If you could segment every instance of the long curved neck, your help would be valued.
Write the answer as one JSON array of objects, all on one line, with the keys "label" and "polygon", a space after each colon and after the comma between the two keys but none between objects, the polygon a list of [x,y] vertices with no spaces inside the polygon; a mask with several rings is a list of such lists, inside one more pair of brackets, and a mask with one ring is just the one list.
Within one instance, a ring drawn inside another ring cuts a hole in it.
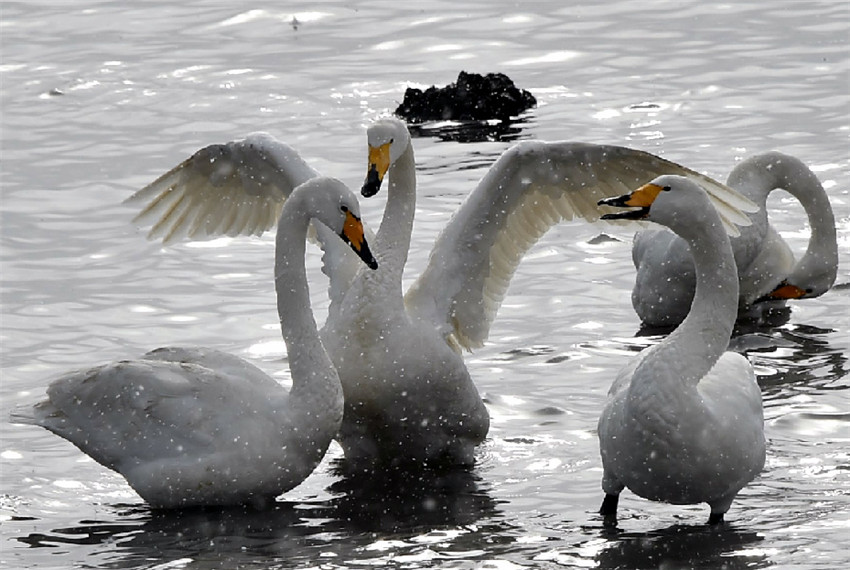
[{"label": "long curved neck", "polygon": [[[737,272],[729,240],[718,218],[717,223],[695,225],[677,229],[677,233],[689,244],[694,259],[697,280],[695,294],[689,314],[676,330],[662,342],[649,350],[646,356],[639,365],[635,377],[653,385],[654,390],[664,390],[666,386],[679,390],[687,386],[695,387],[714,365],[726,350],[737,315],[738,281]],[[648,365],[653,374],[638,374],[639,368]]]},{"label": "long curved neck", "polygon": [[384,214],[376,238],[374,250],[380,268],[376,271],[389,286],[401,288],[401,283],[404,266],[407,260],[414,219],[416,200],[415,158],[412,144],[408,144],[404,152],[392,165],[389,171],[388,195]]},{"label": "long curved neck", "polygon": [[834,215],[826,193],[816,175],[801,161],[794,157],[776,152],[769,152],[744,161],[729,174],[728,184],[758,204],[764,212],[768,195],[775,189],[783,189],[796,198],[805,210],[811,230],[811,236],[805,253],[796,264],[797,269],[810,274],[834,273],[837,266],[837,245]]},{"label": "long curved neck", "polygon": [[830,276],[826,277],[830,283],[821,284],[829,288],[835,279],[838,262],[837,239],[834,215],[826,193],[817,177],[801,163],[797,168],[793,162],[786,160],[779,163],[787,168],[775,169],[781,171],[785,182],[780,186],[799,200],[806,213],[811,230],[811,234],[805,254],[799,259],[789,279],[796,280],[798,271],[803,274],[800,278]]},{"label": "long curved neck", "polygon": [[282,335],[287,347],[287,352],[292,378],[291,398],[318,398],[319,404],[327,398],[335,398],[341,389],[337,374],[320,340],[316,323],[311,308],[305,265],[305,247],[309,218],[295,208],[287,208],[278,222],[276,239],[275,280],[278,312]]}]

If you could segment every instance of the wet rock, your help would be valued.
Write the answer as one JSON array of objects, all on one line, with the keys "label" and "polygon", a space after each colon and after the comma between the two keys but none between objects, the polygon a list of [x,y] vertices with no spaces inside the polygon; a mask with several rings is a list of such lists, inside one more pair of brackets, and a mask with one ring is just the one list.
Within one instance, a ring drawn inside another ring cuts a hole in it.
[{"label": "wet rock", "polygon": [[396,115],[412,123],[440,120],[471,121],[494,120],[507,120],[536,105],[536,100],[530,92],[518,89],[510,78],[500,72],[483,75],[461,71],[456,82],[441,88],[433,86],[424,91],[413,88],[406,89],[403,101],[395,111]]}]

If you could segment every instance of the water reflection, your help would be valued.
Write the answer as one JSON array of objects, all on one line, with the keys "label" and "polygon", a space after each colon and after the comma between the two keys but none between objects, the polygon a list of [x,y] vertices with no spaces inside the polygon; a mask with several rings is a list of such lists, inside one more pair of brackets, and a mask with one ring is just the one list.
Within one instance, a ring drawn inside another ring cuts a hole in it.
[{"label": "water reflection", "polygon": [[[728,348],[747,356],[755,368],[757,377],[766,399],[775,397],[792,386],[806,386],[810,388],[842,390],[848,386],[839,382],[850,374],[847,355],[840,349],[831,346],[829,339],[835,335],[835,330],[804,324],[789,324],[791,307],[785,307],[771,311],[759,320],[737,322]],[[654,344],[662,341],[676,327],[664,328],[643,326],[634,335]],[[627,350],[639,351],[648,346],[620,339],[619,345]]]},{"label": "water reflection", "polygon": [[336,517],[351,528],[361,531],[398,533],[445,526],[470,525],[481,519],[492,517],[498,513],[495,502],[489,495],[479,475],[474,470],[455,469],[443,472],[422,470],[415,471],[397,470],[386,473],[366,472],[346,475],[331,486],[329,491],[341,494],[331,501]]},{"label": "water reflection", "polygon": [[463,143],[492,142],[511,142],[530,137],[522,134],[523,127],[527,121],[523,119],[515,120],[461,121],[449,121],[418,124],[408,124],[408,128],[412,137],[435,137],[444,142],[449,141]]},{"label": "water reflection", "polygon": [[137,567],[140,562],[184,560],[188,562],[213,559],[226,562],[229,567],[268,567],[276,562],[314,561],[326,557],[330,563],[353,559],[390,559],[402,553],[411,556],[439,542],[439,549],[469,551],[478,547],[490,536],[507,531],[507,526],[499,520],[499,510],[478,475],[472,469],[438,473],[409,473],[346,475],[329,487],[334,497],[328,500],[277,503],[270,509],[257,510],[249,507],[219,508],[200,508],[161,511],[138,506],[115,505],[116,512],[107,517],[110,521],[84,520],[75,526],[55,529],[48,533],[31,533],[16,539],[34,548],[56,548],[65,545],[92,545],[121,555],[103,566],[113,568]]},{"label": "water reflection", "polygon": [[848,367],[847,356],[842,350],[831,345],[830,339],[835,331],[804,324],[794,324],[776,328],[759,328],[732,338],[730,348],[747,355],[755,367],[758,380],[766,399],[777,398],[791,389],[797,391],[801,388],[812,390],[846,389],[846,384],[840,385],[840,380],[845,379],[850,371]]},{"label": "water reflection", "polygon": [[[755,318],[740,318],[735,324],[733,331],[733,337],[751,333],[767,331],[784,325],[788,323],[792,312],[790,307],[786,306],[777,306],[766,309]],[[666,335],[672,332],[679,325],[661,326],[653,326],[642,323],[635,336],[645,336]]]},{"label": "water reflection", "polygon": [[763,540],[762,536],[755,532],[737,529],[727,525],[716,527],[675,524],[666,528],[645,532],[625,532],[610,527],[601,534],[607,541],[595,557],[598,568],[606,569],[611,568],[649,569],[666,568],[723,568],[727,569],[760,568],[773,565],[766,553],[756,550],[755,545]]}]

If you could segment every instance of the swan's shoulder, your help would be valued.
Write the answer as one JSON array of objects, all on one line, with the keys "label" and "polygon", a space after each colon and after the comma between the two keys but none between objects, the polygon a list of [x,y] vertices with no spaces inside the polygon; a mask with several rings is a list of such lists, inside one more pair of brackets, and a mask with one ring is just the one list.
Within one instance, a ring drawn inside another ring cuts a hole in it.
[{"label": "swan's shoulder", "polygon": [[758,427],[759,430],[763,430],[763,408],[761,391],[758,385],[753,367],[746,357],[733,351],[726,351],[714,366],[700,381],[697,388],[707,405],[717,417],[721,425],[728,421],[740,427],[744,423]]},{"label": "swan's shoulder", "polygon": [[140,225],[152,225],[148,239],[161,239],[167,244],[184,238],[202,239],[223,235],[258,235],[275,225],[285,199],[297,185],[317,175],[316,171],[305,162],[293,148],[265,133],[254,133],[240,140],[206,146],[128,198],[126,203],[143,208],[133,221]]},{"label": "swan's shoulder", "polygon": [[157,360],[176,363],[193,364],[198,365],[207,369],[217,371],[220,375],[236,379],[241,383],[256,384],[259,389],[268,388],[279,385],[272,378],[256,366],[244,359],[224,351],[202,347],[163,347],[148,352],[142,358],[146,360]]},{"label": "swan's shoulder", "polygon": [[507,291],[512,276],[526,251],[555,223],[578,218],[597,220],[603,212],[596,206],[599,199],[623,194],[662,174],[678,174],[697,179],[706,189],[729,225],[749,223],[744,211],[755,209],[751,202],[719,182],[650,153],[618,146],[570,142],[524,141],[508,149],[488,171],[439,236],[425,270],[408,292],[405,299],[408,309],[419,317],[429,321],[448,339],[453,339],[466,349],[481,346],[488,336],[490,326]]}]

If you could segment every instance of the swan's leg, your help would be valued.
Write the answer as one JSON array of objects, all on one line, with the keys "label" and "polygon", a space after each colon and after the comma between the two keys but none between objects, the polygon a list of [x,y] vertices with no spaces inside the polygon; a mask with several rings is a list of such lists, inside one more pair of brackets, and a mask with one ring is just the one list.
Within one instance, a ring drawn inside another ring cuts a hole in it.
[{"label": "swan's leg", "polygon": [[737,494],[737,491],[736,491],[719,500],[709,503],[710,509],[711,509],[708,524],[711,525],[719,524],[724,522],[724,515],[729,509],[733,501]]},{"label": "swan's leg", "polygon": [[614,494],[606,493],[602,504],[598,513],[607,517],[616,516],[618,505],[619,498],[619,494]]},{"label": "swan's leg", "polygon": [[603,467],[602,489],[605,494],[603,502],[598,513],[608,518],[615,518],[617,512],[619,497],[625,486],[608,470]]}]

